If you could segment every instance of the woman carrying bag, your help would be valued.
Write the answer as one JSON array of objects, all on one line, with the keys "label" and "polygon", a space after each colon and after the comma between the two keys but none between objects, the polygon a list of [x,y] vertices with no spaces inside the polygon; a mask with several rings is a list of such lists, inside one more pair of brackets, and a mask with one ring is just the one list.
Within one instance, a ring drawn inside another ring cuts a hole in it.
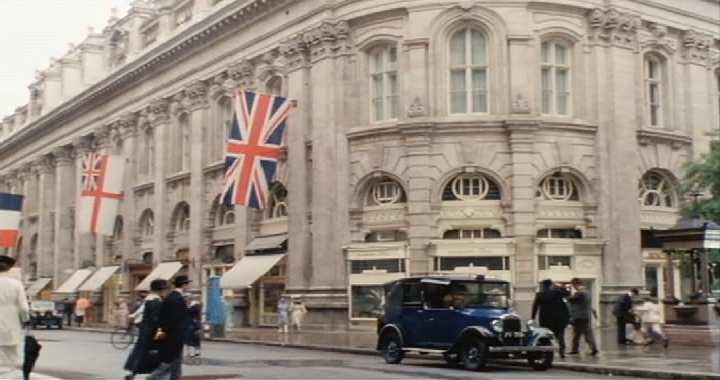
[{"label": "woman carrying bag", "polygon": [[15,261],[12,257],[4,255],[0,255],[0,378],[5,378],[7,374],[14,373],[20,364],[18,349],[24,337],[23,325],[29,320],[29,308],[26,295],[22,283],[10,275],[10,269],[15,265]]}]

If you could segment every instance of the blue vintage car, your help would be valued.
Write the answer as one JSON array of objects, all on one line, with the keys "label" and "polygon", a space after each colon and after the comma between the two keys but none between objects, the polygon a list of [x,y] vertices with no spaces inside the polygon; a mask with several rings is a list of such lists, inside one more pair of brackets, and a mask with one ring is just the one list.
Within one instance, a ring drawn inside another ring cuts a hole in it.
[{"label": "blue vintage car", "polygon": [[535,326],[533,321],[523,321],[510,307],[510,283],[500,280],[486,279],[482,276],[467,278],[429,276],[403,279],[385,284],[386,298],[383,317],[378,320],[378,348],[387,363],[394,364],[400,363],[407,352],[426,354],[441,354],[451,365],[462,364],[467,370],[478,370],[484,367],[490,358],[525,358],[535,370],[546,370],[552,366],[554,353],[554,337],[551,331]]}]

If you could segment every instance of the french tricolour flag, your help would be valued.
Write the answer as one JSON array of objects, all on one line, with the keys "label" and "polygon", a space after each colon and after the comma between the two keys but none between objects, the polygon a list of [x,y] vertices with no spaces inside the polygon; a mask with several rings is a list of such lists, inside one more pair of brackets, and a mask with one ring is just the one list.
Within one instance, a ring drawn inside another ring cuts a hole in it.
[{"label": "french tricolour flag", "polygon": [[6,193],[0,193],[0,248],[14,248],[19,234],[19,227],[21,219],[21,214],[23,199],[23,195],[18,195]]}]

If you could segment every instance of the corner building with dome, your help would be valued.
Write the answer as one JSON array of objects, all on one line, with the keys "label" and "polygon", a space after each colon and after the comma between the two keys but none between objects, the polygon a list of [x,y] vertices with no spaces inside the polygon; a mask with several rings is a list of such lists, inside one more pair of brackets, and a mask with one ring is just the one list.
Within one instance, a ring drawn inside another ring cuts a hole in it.
[{"label": "corner building with dome", "polygon": [[[623,0],[390,1],[284,0],[135,0],[126,15],[113,15],[104,30],[89,30],[87,38],[50,63],[29,87],[28,103],[0,121],[0,190],[25,194],[21,239],[10,253],[19,257],[27,283],[47,282],[37,295],[52,298],[89,292],[98,305],[94,321],[106,320],[111,300],[132,293],[152,271],[190,274],[198,291],[204,291],[210,276],[223,276],[230,327],[275,325],[275,307],[281,294],[301,295],[309,311],[306,325],[330,329],[372,326],[383,304],[383,283],[412,275],[435,274],[485,275],[512,281],[515,307],[527,316],[539,280],[584,278],[605,324],[617,294],[638,286],[663,299],[668,276],[673,276],[677,296],[688,279],[665,269],[665,259],[649,231],[674,226],[687,197],[676,190],[685,163],[710,149],[708,132],[720,129],[720,21],[717,1]],[[236,88],[286,96],[298,102],[287,127],[286,149],[266,210],[224,207],[219,201],[224,171],[224,137],[233,113],[231,95]],[[124,196],[111,238],[80,234],[75,225],[82,153],[119,153],[127,158]]]}]

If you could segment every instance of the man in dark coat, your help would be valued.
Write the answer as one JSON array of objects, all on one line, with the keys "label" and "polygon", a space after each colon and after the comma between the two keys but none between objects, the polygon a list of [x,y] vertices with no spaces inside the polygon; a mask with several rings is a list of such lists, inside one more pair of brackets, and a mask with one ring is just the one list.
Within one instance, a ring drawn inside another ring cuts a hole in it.
[{"label": "man in dark coat", "polygon": [[184,294],[187,290],[190,281],[187,276],[182,275],[176,277],[173,282],[174,288],[164,299],[160,308],[159,323],[160,327],[155,336],[155,340],[159,342],[161,364],[146,380],[181,380],[182,355],[184,343],[185,329],[187,325],[189,317],[187,305]]},{"label": "man in dark coat", "polygon": [[158,279],[152,281],[150,285],[151,293],[145,297],[143,302],[135,312],[136,314],[135,321],[139,321],[138,339],[125,364],[125,368],[129,373],[125,376],[125,380],[132,380],[136,374],[149,373],[156,369],[160,365],[157,344],[154,338],[159,326],[160,309],[162,302],[162,298],[165,294],[169,286],[166,280]]},{"label": "man in dark coat", "polygon": [[626,323],[632,323],[635,325],[635,316],[633,312],[633,296],[637,296],[639,293],[638,289],[634,288],[630,292],[626,293],[619,297],[614,306],[613,313],[616,319],[617,335],[617,341],[619,345],[625,345],[631,343],[627,340]]},{"label": "man in dark coat", "polygon": [[564,332],[569,321],[569,311],[564,298],[570,295],[569,291],[559,286],[554,286],[551,279],[546,279],[541,282],[541,289],[536,295],[532,307],[532,317],[534,320],[539,310],[539,325],[552,331],[558,340],[560,357],[564,359],[566,346],[564,336]]}]

